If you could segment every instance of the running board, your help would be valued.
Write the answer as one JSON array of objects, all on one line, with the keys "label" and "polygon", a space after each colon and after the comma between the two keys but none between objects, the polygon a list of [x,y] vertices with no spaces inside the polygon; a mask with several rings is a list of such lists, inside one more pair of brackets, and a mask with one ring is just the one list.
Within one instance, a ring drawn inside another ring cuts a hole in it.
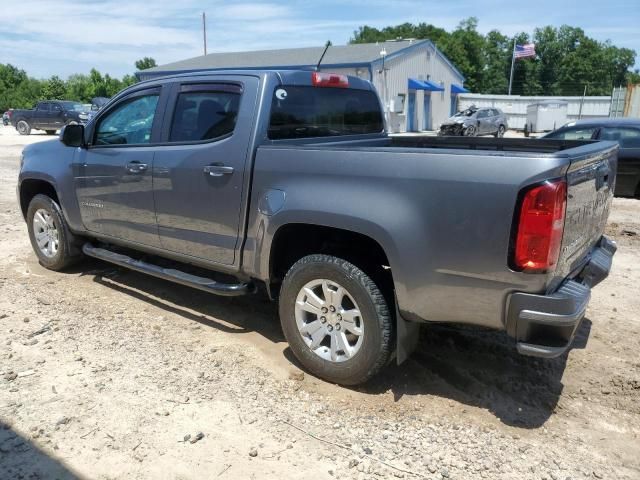
[{"label": "running board", "polygon": [[238,296],[254,292],[255,288],[253,284],[249,283],[241,283],[233,284],[221,283],[209,278],[193,275],[188,273],[173,269],[164,268],[160,266],[134,259],[128,256],[93,246],[89,243],[85,243],[82,248],[83,253],[88,256],[102,260],[143,273],[148,274],[166,280],[177,283],[221,296]]}]

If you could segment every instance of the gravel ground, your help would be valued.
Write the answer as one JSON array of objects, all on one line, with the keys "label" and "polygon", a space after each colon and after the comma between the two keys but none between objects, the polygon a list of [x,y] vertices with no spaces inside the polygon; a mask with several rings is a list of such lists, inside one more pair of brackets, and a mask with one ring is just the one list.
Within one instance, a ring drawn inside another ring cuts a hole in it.
[{"label": "gravel ground", "polygon": [[19,137],[11,127],[0,127],[0,378],[0,478],[96,478],[101,479],[280,478],[572,479],[585,478],[640,479],[640,361],[639,356],[640,200],[615,199],[608,231],[621,245],[610,277],[594,290],[592,300],[573,349],[561,358],[546,361],[517,356],[513,344],[502,334],[465,328],[431,326],[422,330],[419,351],[401,367],[391,366],[366,386],[350,389],[327,384],[303,373],[295,364],[278,325],[276,307],[260,296],[229,299],[212,296],[91,260],[63,274],[42,269],[31,251],[24,224],[14,196],[21,147],[28,142],[47,140],[45,134]]}]

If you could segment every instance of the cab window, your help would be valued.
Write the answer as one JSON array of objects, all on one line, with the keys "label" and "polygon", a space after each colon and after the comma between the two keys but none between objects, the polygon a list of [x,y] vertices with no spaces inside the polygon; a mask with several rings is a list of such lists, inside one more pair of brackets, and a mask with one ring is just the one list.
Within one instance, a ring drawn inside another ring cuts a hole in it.
[{"label": "cab window", "polygon": [[173,116],[169,138],[169,142],[193,142],[217,139],[231,134],[235,127],[238,114],[241,94],[241,88],[237,85],[226,85],[193,86],[184,86],[189,90],[179,93]]},{"label": "cab window", "polygon": [[622,148],[640,148],[640,129],[620,127],[606,127],[602,129],[599,140],[605,140],[618,141]]},{"label": "cab window", "polygon": [[160,93],[152,93],[136,96],[119,104],[97,122],[94,145],[133,145],[150,143],[152,128]]}]

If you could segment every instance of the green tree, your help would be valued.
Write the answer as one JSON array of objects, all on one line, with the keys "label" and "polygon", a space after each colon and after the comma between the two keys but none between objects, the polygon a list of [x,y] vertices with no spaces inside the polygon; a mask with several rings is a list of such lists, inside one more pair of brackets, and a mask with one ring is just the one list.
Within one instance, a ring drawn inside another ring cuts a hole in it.
[{"label": "green tree", "polygon": [[150,57],[145,57],[141,59],[140,59],[135,62],[135,66],[138,71],[139,71],[151,68],[157,66],[156,60]]},{"label": "green tree", "polygon": [[591,95],[610,95],[612,87],[640,81],[640,72],[630,70],[635,63],[636,52],[626,48],[619,48],[609,42],[600,42],[588,37],[582,29],[565,25],[559,27],[547,26],[535,29],[534,34],[531,38],[524,33],[509,38],[495,30],[483,35],[477,31],[477,18],[471,17],[460,22],[456,29],[450,32],[426,23],[413,24],[409,23],[379,29],[365,25],[354,31],[350,43],[370,43],[404,38],[429,39],[434,42],[462,73],[466,79],[465,84],[470,90],[480,93],[507,93],[514,39],[519,44],[534,42],[536,46],[536,58],[515,61],[512,93],[531,95],[581,95],[586,84]]},{"label": "green tree", "polygon": [[51,99],[62,100],[66,99],[67,93],[67,88],[65,82],[58,77],[54,75],[48,80],[44,84],[42,89],[41,98],[42,100]]}]

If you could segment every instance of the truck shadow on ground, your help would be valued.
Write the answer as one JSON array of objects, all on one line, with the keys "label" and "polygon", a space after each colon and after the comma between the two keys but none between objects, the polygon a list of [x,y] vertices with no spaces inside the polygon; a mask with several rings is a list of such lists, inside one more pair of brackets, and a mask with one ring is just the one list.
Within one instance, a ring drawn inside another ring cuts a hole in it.
[{"label": "truck shadow on ground", "polygon": [[[522,428],[536,428],[542,426],[555,410],[563,390],[562,379],[570,351],[555,359],[548,360],[522,356],[516,352],[515,343],[504,333],[470,327],[434,324],[423,326],[418,348],[402,366],[391,364],[365,385],[353,389],[364,394],[376,395],[392,390],[396,402],[407,396],[435,395],[490,411],[505,424]],[[265,294],[232,298],[220,297],[119,268],[104,268],[104,264],[96,261],[93,272],[85,263],[85,274],[94,275],[95,282],[206,326],[230,333],[245,333],[254,331],[273,343],[285,342],[279,323],[276,304],[269,301]],[[592,321],[585,319],[578,330],[572,348],[585,348],[590,332]],[[284,353],[289,361],[304,370],[287,347]]]},{"label": "truck shadow on ground", "polygon": [[[436,395],[490,411],[506,425],[523,428],[537,428],[543,425],[554,412],[563,391],[562,379],[570,351],[555,359],[542,359],[523,356],[517,353],[514,341],[504,333],[462,326],[442,325],[427,325],[422,328],[418,347],[404,365],[391,365],[358,391],[376,393],[391,390],[396,399],[405,396],[430,394]],[[591,329],[591,320],[584,319],[573,342],[572,349],[585,348]]]},{"label": "truck shadow on ground", "polygon": [[22,435],[14,430],[6,423],[0,420],[0,478],[7,479],[34,478],[68,480],[82,478],[62,462],[54,458]]}]

